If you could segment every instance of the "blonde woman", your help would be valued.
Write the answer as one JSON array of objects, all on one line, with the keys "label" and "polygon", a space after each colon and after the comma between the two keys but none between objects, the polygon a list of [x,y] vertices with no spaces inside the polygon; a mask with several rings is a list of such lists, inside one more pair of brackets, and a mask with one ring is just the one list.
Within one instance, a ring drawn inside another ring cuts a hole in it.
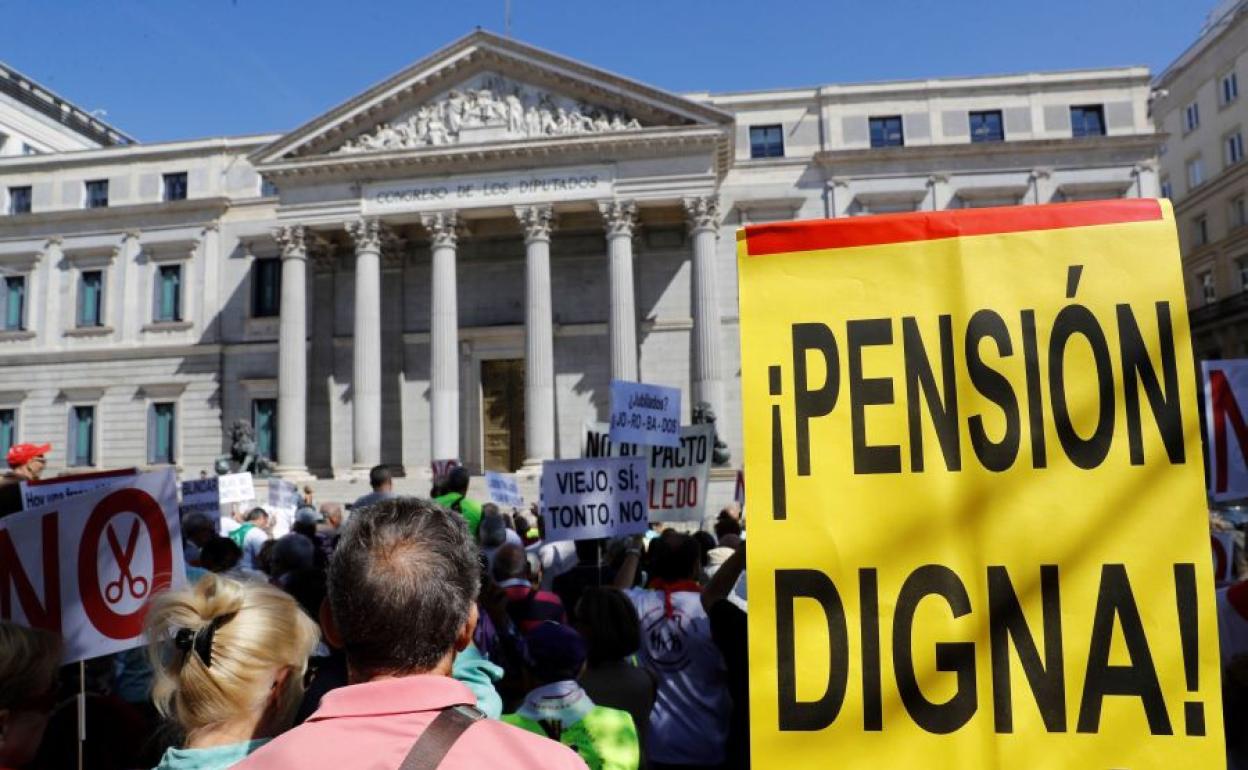
[{"label": "blonde woman", "polygon": [[184,736],[184,747],[168,749],[156,770],[219,770],[233,766],[290,726],[303,692],[303,677],[307,660],[319,638],[318,628],[289,595],[267,584],[238,581],[208,573],[193,586],[157,596],[146,619],[149,649],[156,675],[152,696],[161,714],[175,722]]}]

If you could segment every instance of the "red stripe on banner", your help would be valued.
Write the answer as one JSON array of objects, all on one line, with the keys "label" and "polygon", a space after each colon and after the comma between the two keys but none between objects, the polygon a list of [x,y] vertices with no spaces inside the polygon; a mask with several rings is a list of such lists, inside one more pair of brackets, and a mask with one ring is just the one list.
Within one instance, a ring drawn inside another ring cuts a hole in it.
[{"label": "red stripe on banner", "polygon": [[1117,200],[1067,203],[1038,206],[1021,206],[891,214],[800,222],[788,222],[745,227],[744,232],[749,257],[773,254],[944,239],[959,237],[1149,221],[1162,219],[1161,204],[1155,199],[1125,199]]}]

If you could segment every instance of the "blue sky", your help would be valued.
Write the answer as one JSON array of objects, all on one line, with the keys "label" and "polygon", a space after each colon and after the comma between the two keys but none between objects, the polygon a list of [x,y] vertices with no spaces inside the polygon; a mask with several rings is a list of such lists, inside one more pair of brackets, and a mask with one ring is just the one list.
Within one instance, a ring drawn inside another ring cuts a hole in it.
[{"label": "blue sky", "polygon": [[[521,40],[672,91],[725,91],[903,78],[1141,64],[1159,71],[1192,41],[1214,0],[672,0],[512,0],[512,34]],[[106,109],[106,120],[146,142],[291,129],[476,27],[503,31],[503,0],[0,0],[0,59],[87,109]]]}]

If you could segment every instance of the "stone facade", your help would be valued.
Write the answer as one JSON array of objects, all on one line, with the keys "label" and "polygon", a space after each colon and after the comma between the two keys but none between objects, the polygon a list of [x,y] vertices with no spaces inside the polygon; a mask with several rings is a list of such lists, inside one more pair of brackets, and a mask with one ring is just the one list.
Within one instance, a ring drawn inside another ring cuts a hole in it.
[{"label": "stone facade", "polygon": [[1248,79],[1248,1],[1232,0],[1215,7],[1195,42],[1156,79],[1152,110],[1157,129],[1165,134],[1164,152],[1160,159],[1164,193],[1173,200],[1178,223],[1196,359],[1248,356],[1248,236],[1248,163],[1244,163],[1244,142],[1248,127],[1248,94],[1239,95],[1241,68]]},{"label": "stone facade", "polygon": [[[29,186],[32,211],[0,217],[0,274],[26,281],[19,323],[0,332],[0,418],[11,409],[19,439],[53,441],[52,470],[69,465],[83,406],[94,406],[92,466],[151,465],[154,405],[174,405],[174,462],[194,475],[223,451],[223,428],[237,418],[275,421],[273,452],[283,474],[353,477],[379,461],[426,474],[431,461],[456,457],[476,471],[492,463],[500,435],[524,436],[511,467],[580,454],[585,423],[604,419],[613,376],[680,387],[686,421],[696,401],[710,402],[738,467],[741,456],[735,229],[744,224],[892,211],[1156,194],[1156,135],[1147,116],[1148,72],[1138,68],[920,81],[733,94],[670,94],[488,33],[475,32],[288,134],[91,149],[0,160],[0,206]],[[1072,137],[1071,106],[1096,105],[1105,118],[1103,135]],[[970,113],[996,113],[1000,141],[971,142]],[[892,115],[904,141],[872,148],[873,125]],[[499,362],[522,362],[523,380],[513,387],[501,380]],[[94,180],[107,180],[107,208],[84,208],[100,188]]]}]

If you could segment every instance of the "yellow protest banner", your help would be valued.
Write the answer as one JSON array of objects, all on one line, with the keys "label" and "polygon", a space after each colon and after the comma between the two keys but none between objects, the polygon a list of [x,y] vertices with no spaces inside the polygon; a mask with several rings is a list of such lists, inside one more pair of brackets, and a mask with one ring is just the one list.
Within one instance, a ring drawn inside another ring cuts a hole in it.
[{"label": "yellow protest banner", "polygon": [[738,237],[747,502],[752,745],[755,768],[1224,768],[1217,632],[1193,362],[1173,214],[1167,201],[1118,201],[907,214],[748,227]]}]

